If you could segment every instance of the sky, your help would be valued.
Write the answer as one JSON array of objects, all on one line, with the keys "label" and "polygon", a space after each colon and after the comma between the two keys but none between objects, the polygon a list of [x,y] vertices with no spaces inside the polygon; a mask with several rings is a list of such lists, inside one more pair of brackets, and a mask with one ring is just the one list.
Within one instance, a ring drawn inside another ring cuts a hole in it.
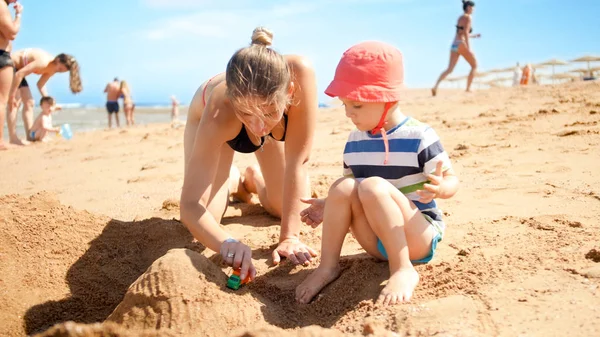
[{"label": "sky", "polygon": [[[84,91],[76,96],[68,90],[68,73],[55,75],[48,83],[48,89],[59,103],[103,104],[105,98],[103,92],[105,85],[116,76],[129,82],[135,102],[169,103],[169,95],[174,94],[184,103],[189,102],[196,90],[205,80],[225,70],[228,60],[235,51],[249,44],[252,31],[257,26],[266,26],[274,32],[273,48],[281,53],[304,55],[316,69],[320,102],[330,101],[323,91],[331,80],[342,53],[354,44],[367,40],[385,41],[399,48],[405,57],[405,86],[413,88],[431,87],[448,64],[450,47],[455,31],[454,25],[462,12],[462,3],[458,0],[196,0],[20,0],[24,7],[21,28],[13,47],[14,51],[26,48],[42,48],[54,54],[63,52],[74,55],[80,65]],[[563,0],[477,0],[473,20],[474,33],[480,33],[482,38],[471,42],[481,70],[512,66],[517,62],[538,63],[553,58],[568,60],[587,54],[600,55],[600,0],[567,1]],[[453,75],[465,75],[469,70],[467,63],[461,59]],[[37,80],[37,75],[30,75],[27,80],[33,85]],[[33,89],[37,101],[40,94]]]}]

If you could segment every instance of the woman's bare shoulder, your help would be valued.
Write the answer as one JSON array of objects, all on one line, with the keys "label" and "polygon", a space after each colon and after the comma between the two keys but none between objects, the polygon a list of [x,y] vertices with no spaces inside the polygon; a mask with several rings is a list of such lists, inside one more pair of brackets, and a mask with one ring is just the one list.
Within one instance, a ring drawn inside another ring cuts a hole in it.
[{"label": "woman's bare shoulder", "polygon": [[310,72],[314,71],[314,68],[312,64],[309,60],[309,59],[303,56],[299,55],[295,55],[291,54],[293,55],[286,55],[284,56],[288,64],[292,70],[294,72],[301,73]]}]

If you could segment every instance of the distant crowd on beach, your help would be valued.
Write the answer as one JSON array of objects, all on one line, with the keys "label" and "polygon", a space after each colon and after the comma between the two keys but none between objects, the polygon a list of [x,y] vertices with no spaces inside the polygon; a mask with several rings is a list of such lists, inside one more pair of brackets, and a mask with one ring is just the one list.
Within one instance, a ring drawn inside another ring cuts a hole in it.
[{"label": "distant crowd on beach", "polygon": [[[21,18],[23,11],[23,6],[15,0],[0,1],[0,150],[5,150],[10,146],[4,143],[4,120],[6,116],[9,136],[9,145],[26,145],[30,142],[44,140],[37,135],[59,132],[51,125],[51,112],[58,108],[46,87],[48,80],[58,73],[69,72],[70,76],[69,86],[73,94],[77,94],[83,90],[79,72],[79,64],[73,56],[65,53],[53,54],[38,48],[30,48],[14,51],[12,49],[12,42],[17,36],[21,27]],[[38,129],[34,129],[34,125],[33,110],[35,104],[27,77],[30,73],[41,76],[35,85],[42,97],[42,102],[52,103],[52,109],[46,109],[46,113],[50,113],[44,119],[44,123],[40,124]],[[17,113],[21,107],[26,139],[20,139],[17,135],[16,125]],[[9,5],[13,5],[14,13],[14,18],[9,9]]]},{"label": "distant crowd on beach", "polygon": [[[119,99],[122,99],[123,112],[124,112],[127,126],[131,126],[135,125],[135,121],[134,114],[136,105],[133,100],[131,90],[129,84],[123,80],[120,81],[116,76],[113,81],[107,84],[104,90],[106,94],[106,108],[108,115],[108,127],[112,128],[112,119],[113,115],[117,126],[120,127],[119,114],[120,110]],[[179,125],[179,106],[180,104],[175,95],[171,95],[170,99],[171,103],[171,121],[174,126]]]},{"label": "distant crowd on beach", "polygon": [[[55,128],[52,124],[52,113],[60,108],[46,87],[47,82],[57,73],[69,72],[70,76],[69,84],[71,92],[75,95],[83,90],[80,74],[80,66],[74,56],[65,53],[53,54],[43,49],[37,48],[29,48],[13,51],[13,42],[17,37],[21,27],[21,18],[23,14],[23,6],[15,0],[0,1],[0,150],[5,150],[11,146],[22,146],[33,142],[46,140],[46,135],[54,133],[60,133],[60,128]],[[123,106],[126,122],[128,126],[135,124],[134,113],[135,107],[128,84],[115,78],[113,82],[108,84],[105,90],[107,96],[108,126],[112,126],[112,116],[114,116],[117,126],[119,126],[118,112],[120,107],[117,102],[119,98],[123,99]],[[40,116],[46,114],[42,124],[35,123],[33,114],[35,103],[27,77],[33,73],[40,76],[36,84],[37,89],[42,97],[41,102],[52,103],[52,107],[40,112]],[[21,109],[25,136],[25,140],[19,137],[17,131],[17,114]],[[173,96],[171,114],[174,121],[178,118],[178,103]],[[9,142],[5,144],[4,137],[4,122],[6,118]],[[11,13],[9,5],[14,9],[14,17]]]}]

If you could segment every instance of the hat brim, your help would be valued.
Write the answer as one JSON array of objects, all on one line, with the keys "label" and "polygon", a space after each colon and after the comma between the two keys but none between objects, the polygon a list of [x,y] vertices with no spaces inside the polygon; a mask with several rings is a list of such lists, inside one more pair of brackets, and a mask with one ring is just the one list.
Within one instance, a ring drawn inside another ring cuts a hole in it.
[{"label": "hat brim", "polygon": [[400,84],[389,87],[384,87],[376,85],[359,85],[345,81],[335,80],[330,83],[324,93],[331,97],[335,97],[344,98],[359,102],[393,102],[400,101],[401,97],[401,93],[404,86]]}]

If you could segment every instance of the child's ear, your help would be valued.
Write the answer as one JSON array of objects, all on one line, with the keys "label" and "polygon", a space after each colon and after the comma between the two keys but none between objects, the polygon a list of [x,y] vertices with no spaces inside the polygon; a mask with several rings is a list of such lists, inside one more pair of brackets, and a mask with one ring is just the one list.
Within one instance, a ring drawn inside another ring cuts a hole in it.
[{"label": "child's ear", "polygon": [[289,86],[288,90],[288,94],[292,97],[295,89],[295,83],[292,81],[291,80]]}]

